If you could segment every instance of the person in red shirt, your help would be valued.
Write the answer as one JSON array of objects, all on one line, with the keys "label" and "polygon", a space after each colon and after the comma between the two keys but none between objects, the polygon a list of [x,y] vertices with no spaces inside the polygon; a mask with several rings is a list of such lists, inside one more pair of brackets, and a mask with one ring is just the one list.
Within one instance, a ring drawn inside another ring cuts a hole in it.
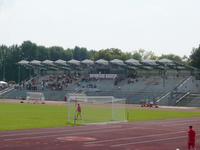
[{"label": "person in red shirt", "polygon": [[76,109],[77,113],[76,119],[78,119],[80,117],[81,120],[82,118],[81,111],[81,107],[79,103],[77,106],[77,111]]},{"label": "person in red shirt", "polygon": [[191,150],[192,147],[192,150],[196,150],[195,147],[196,134],[195,131],[194,131],[192,126],[189,126],[188,137],[188,150]]},{"label": "person in red shirt", "polygon": [[64,96],[64,101],[67,102],[67,96]]}]

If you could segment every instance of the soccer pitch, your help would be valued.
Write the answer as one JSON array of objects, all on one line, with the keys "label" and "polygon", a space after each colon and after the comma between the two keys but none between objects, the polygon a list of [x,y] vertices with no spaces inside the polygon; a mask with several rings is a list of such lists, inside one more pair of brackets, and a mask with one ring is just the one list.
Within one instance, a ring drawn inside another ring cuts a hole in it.
[{"label": "soccer pitch", "polygon": [[[0,103],[0,131],[12,130],[29,129],[39,128],[43,128],[62,127],[67,126],[67,109],[66,105],[50,105],[28,104],[6,103]],[[150,121],[170,119],[176,119],[187,118],[200,117],[200,111],[191,111],[187,110],[187,111],[161,109],[147,108],[132,107],[128,107],[126,111],[127,113],[127,118],[129,122],[144,121]],[[107,107],[100,106],[102,107],[93,106],[95,107],[89,106],[86,111],[84,115],[89,115],[93,122],[99,122],[108,120],[108,115],[107,115],[110,111]]]}]

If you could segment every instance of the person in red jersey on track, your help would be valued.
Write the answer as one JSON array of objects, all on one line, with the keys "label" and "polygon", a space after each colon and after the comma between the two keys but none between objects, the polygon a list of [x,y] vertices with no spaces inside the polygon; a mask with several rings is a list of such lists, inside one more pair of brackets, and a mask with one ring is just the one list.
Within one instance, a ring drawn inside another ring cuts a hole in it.
[{"label": "person in red jersey on track", "polygon": [[[189,126],[188,137],[188,150],[192,150],[196,150],[195,145],[196,135],[195,131],[194,131],[192,126]],[[193,149],[191,149],[191,148],[192,148]]]}]

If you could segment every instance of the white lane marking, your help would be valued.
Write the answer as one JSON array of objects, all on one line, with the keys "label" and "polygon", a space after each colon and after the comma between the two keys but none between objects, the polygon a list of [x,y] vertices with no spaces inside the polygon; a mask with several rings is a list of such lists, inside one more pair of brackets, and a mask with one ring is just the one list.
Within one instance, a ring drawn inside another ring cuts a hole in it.
[{"label": "white lane marking", "polygon": [[194,119],[196,120],[192,119],[194,120],[167,120],[169,121],[164,120],[160,120],[160,122],[155,121],[153,122],[144,122],[144,124],[147,123],[147,125],[153,125],[158,124],[156,125],[162,124],[160,125],[165,124],[171,124],[169,125],[174,124],[176,125],[178,123],[184,123],[188,122],[189,123],[200,122],[200,120]]},{"label": "white lane marking", "polygon": [[66,134],[68,133],[63,134],[47,135],[36,136],[30,137],[14,138],[7,139],[3,139],[3,141],[11,141],[22,140],[33,139],[42,138],[51,137],[55,137],[59,136],[58,137],[62,136],[81,135],[85,134],[100,133],[106,133],[115,131],[119,132],[117,131],[122,131],[126,130],[125,131],[134,129],[138,129],[138,127],[132,127],[130,128],[113,129],[106,130],[94,131],[86,131],[74,133],[72,133]]},{"label": "white lane marking", "polygon": [[[135,142],[126,143],[116,144],[111,145],[110,147],[117,147],[131,145],[138,144],[142,144],[154,142],[158,142],[165,141],[174,140],[178,139],[187,138],[187,136],[176,136],[178,137],[169,138],[165,138],[152,140],[148,140]],[[198,136],[200,135],[199,133]]]},{"label": "white lane marking", "polygon": [[78,132],[68,133],[61,134],[49,135],[45,135],[37,136],[37,135],[33,137],[24,137],[20,138],[20,137],[8,139],[3,139],[3,141],[21,140],[26,139],[32,139],[46,137],[52,137],[62,135],[62,136],[65,135],[79,135],[93,133],[111,132],[115,131],[119,132],[118,131],[130,130],[135,129],[140,129],[147,130],[151,129],[152,130],[165,131],[169,132],[169,131],[161,129],[148,128],[144,127],[132,127],[126,128],[128,127],[122,128],[115,128],[109,127],[111,128],[103,128],[104,129],[102,130],[100,129],[103,129],[101,128],[97,130],[100,130],[101,131],[96,131],[97,129],[93,129],[94,131],[88,130],[90,129],[86,130],[82,130]]},{"label": "white lane marking", "polygon": [[78,129],[74,130],[73,128],[69,129],[63,129],[59,131],[36,131],[32,130],[32,131],[30,130],[29,132],[25,132],[21,133],[22,132],[11,134],[5,134],[1,135],[0,133],[0,138],[3,137],[17,136],[26,135],[35,135],[39,134],[52,133],[61,133],[69,131],[71,132],[78,131],[76,132],[82,131],[86,131],[97,130],[106,129],[121,128],[121,124],[120,126],[116,126],[112,127],[113,126],[105,127],[98,127],[94,128],[94,127],[90,129],[86,128]]},{"label": "white lane marking", "polygon": [[[78,130],[73,130],[73,128],[72,128],[68,130],[63,130],[63,127],[61,131],[45,131],[34,133],[19,133],[15,134],[1,135],[0,137],[7,137],[11,136],[24,135],[34,135],[46,133],[59,133],[59,132],[61,133],[67,131],[71,131],[74,133],[68,134],[60,134],[52,135],[44,136],[46,135],[41,136],[31,137],[22,138],[6,139],[4,140],[12,140],[23,139],[32,138],[34,139],[38,137],[38,138],[47,137],[53,137],[61,135],[61,136],[64,135],[77,135],[81,133],[81,134],[85,134],[85,132],[84,133],[78,132],[80,131],[92,131],[91,130],[83,128],[83,129]],[[115,128],[116,127],[118,128],[115,129],[119,128],[126,128],[122,130],[127,130],[127,127],[122,125],[118,125],[118,126],[116,124],[116,126],[112,126],[99,128],[95,128],[92,126],[93,127],[92,130],[111,129]],[[176,121],[179,122],[184,122],[189,121],[198,122],[194,120],[183,120],[181,121]],[[166,124],[166,122],[155,122],[154,124],[156,125],[157,124]],[[86,132],[88,133],[99,133],[95,131],[93,131],[91,132]],[[137,128],[138,128],[138,127],[134,127],[130,129]],[[107,131],[100,131],[103,132],[109,132]],[[128,124],[131,125],[135,125],[133,124]],[[32,131],[30,132],[34,132],[36,131]],[[174,120],[173,122],[175,122]],[[170,123],[169,121],[168,123]],[[138,125],[137,123],[136,125]],[[120,130],[122,129],[119,129]],[[76,132],[77,131],[77,134]]]},{"label": "white lane marking", "polygon": [[96,146],[101,147],[99,146],[103,147],[105,145],[101,144],[91,144],[87,145],[83,145],[86,147],[98,147]]},{"label": "white lane marking", "polygon": [[188,119],[178,119],[178,118],[174,120],[160,120],[159,124],[160,123],[173,123],[182,122],[186,122],[186,121],[190,122],[194,121],[195,122],[200,121],[199,116],[198,118]]},{"label": "white lane marking", "polygon": [[[169,127],[174,126],[182,126],[194,124],[194,122],[182,122],[184,123],[180,123],[167,125],[165,124],[161,126],[167,127],[166,126],[168,127],[171,126]],[[200,122],[199,120],[196,124],[195,122],[195,125],[200,124]]]},{"label": "white lane marking", "polygon": [[136,142],[125,143],[121,144],[116,144],[110,146],[112,147],[117,147],[130,145],[139,144],[149,143],[154,142],[158,142],[172,140],[185,138],[188,136],[178,136],[180,137],[169,138],[157,139],[153,140],[149,140]]},{"label": "white lane marking", "polygon": [[184,131],[174,132],[168,133],[164,133],[156,134],[146,135],[134,137],[127,137],[112,139],[98,141],[94,141],[85,143],[86,145],[89,144],[105,143],[110,142],[120,141],[125,140],[138,139],[143,138],[154,137],[158,136],[171,135],[181,133],[186,133],[185,129]]},{"label": "white lane marking", "polygon": [[[64,128],[58,128],[58,130],[61,130],[59,131],[55,131],[57,129],[57,128],[52,129],[55,130],[53,131],[39,131],[31,130],[27,132],[23,132],[19,131],[19,133],[14,133],[8,134],[11,132],[5,133],[7,134],[3,134],[1,135],[0,133],[0,137],[4,137],[25,135],[34,135],[46,133],[60,133],[68,131],[72,131],[74,132],[73,128],[67,130]],[[175,126],[179,124],[176,124],[172,125],[173,123],[180,122],[180,123],[183,122],[181,125],[184,123],[184,124],[188,124],[186,122],[190,123],[191,124],[195,122],[200,122],[200,121],[194,120],[172,120],[171,122],[167,121],[159,122],[144,122],[144,125],[157,125],[161,124],[163,126],[169,126],[166,124],[170,124],[170,126]],[[122,124],[120,125],[115,125],[106,127],[96,126],[99,128],[94,128],[94,126],[92,126],[92,128],[93,130],[98,129],[96,130],[101,129],[119,128],[124,127],[122,126],[124,125]],[[89,129],[81,128],[83,129],[80,129],[74,130],[78,132],[81,131],[87,130]],[[136,123],[137,124],[131,123],[130,122],[129,125],[139,125]],[[124,124],[125,125],[126,125],[128,124],[128,123],[126,124]],[[124,126],[125,128],[126,126]]]}]

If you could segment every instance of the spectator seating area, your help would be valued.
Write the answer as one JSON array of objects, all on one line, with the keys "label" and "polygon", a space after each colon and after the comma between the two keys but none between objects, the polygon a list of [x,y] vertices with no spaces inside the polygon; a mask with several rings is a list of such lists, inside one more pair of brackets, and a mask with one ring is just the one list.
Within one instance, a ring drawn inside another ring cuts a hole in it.
[{"label": "spectator seating area", "polygon": [[46,100],[52,100],[63,101],[67,93],[83,93],[90,96],[113,96],[117,98],[126,98],[128,103],[134,103],[149,102],[153,101],[161,105],[177,105],[184,104],[185,99],[195,93],[200,93],[199,87],[200,85],[199,80],[194,79],[197,72],[196,68],[167,59],[153,60],[142,60],[142,61],[131,59],[125,61],[116,59],[110,60],[111,61],[100,59],[95,61],[86,59],[81,61],[72,59],[68,61],[60,60],[55,61],[47,60],[42,61],[34,60],[30,61],[22,60],[18,62],[19,68],[18,74],[20,75],[20,67],[32,70],[35,76],[26,81],[18,81],[19,83],[16,87],[1,95],[2,98],[21,99],[25,99],[27,92],[42,92],[44,95]]},{"label": "spectator seating area", "polygon": [[[44,93],[46,100],[56,100],[63,101],[66,94],[71,92],[75,92],[79,93],[83,92],[88,95],[93,96],[113,96],[117,98],[126,98],[128,103],[139,103],[142,101],[152,100],[154,101],[160,97],[168,92],[173,90],[182,83],[188,79],[188,77],[182,76],[177,77],[175,76],[169,76],[164,79],[159,76],[155,76],[132,78],[124,78],[118,79],[120,78],[110,79],[101,79],[89,78],[89,76],[82,76],[79,74],[67,75],[69,74],[60,74],[56,75],[51,74],[49,75],[41,76],[37,76],[28,81],[24,82],[19,86],[15,89],[8,93],[2,96],[6,98],[10,98],[25,99],[27,91],[41,91]],[[164,102],[169,100],[161,100]],[[188,88],[192,88],[189,85]]]},{"label": "spectator seating area", "polygon": [[200,94],[200,87],[199,89],[200,81],[200,80],[196,80],[195,77],[191,76],[190,76],[184,80],[174,88],[165,95],[159,102],[162,105],[173,105],[182,106],[186,106],[186,104],[193,103],[193,102],[198,100],[197,96],[192,96],[194,95],[198,95],[199,92]]}]

